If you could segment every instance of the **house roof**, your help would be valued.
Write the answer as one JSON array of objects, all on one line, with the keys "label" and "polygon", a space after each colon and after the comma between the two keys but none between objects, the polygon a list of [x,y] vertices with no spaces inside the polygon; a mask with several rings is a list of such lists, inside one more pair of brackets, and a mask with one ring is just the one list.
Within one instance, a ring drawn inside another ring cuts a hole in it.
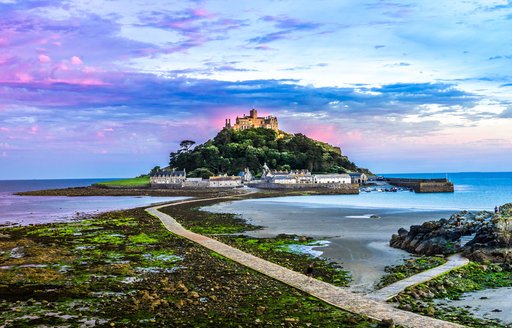
[{"label": "house roof", "polygon": [[161,170],[163,171],[158,171],[151,176],[158,176],[175,177],[184,177],[186,176],[186,172],[184,171],[179,171]]}]

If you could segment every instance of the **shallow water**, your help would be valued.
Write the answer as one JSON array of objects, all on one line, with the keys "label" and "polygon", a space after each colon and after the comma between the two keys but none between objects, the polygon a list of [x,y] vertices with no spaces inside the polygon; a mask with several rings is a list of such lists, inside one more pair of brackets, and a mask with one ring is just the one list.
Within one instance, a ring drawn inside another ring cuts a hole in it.
[{"label": "shallow water", "polygon": [[[353,280],[350,287],[355,291],[365,292],[373,290],[373,286],[383,276],[385,266],[400,263],[402,259],[410,257],[410,253],[389,247],[389,241],[392,234],[397,232],[400,227],[408,227],[412,224],[419,224],[427,220],[448,217],[453,211],[414,211],[401,209],[377,208],[372,209],[351,207],[325,206],[318,204],[303,204],[296,202],[289,203],[275,202],[271,199],[261,200],[262,199],[222,203],[205,208],[213,212],[226,212],[239,214],[253,224],[264,226],[262,230],[247,232],[246,234],[257,237],[270,237],[280,234],[290,234],[305,235],[320,239],[326,238],[330,243],[312,250],[323,252],[322,256],[342,264],[344,268],[351,272]],[[379,218],[369,218],[376,214]]]},{"label": "shallow water", "polygon": [[77,217],[77,215],[90,214],[96,214],[101,212],[139,207],[161,202],[173,201],[187,197],[160,197],[138,196],[100,196],[74,197],[52,196],[19,196],[12,194],[16,192],[46,189],[88,186],[97,182],[112,179],[78,179],[76,180],[22,180],[0,181],[0,224],[12,223],[24,225],[66,221]]},{"label": "shallow water", "polygon": [[507,324],[512,324],[512,287],[508,287],[504,288],[490,289],[475,292],[467,293],[459,300],[448,301],[444,300],[437,303],[446,303],[451,306],[455,306],[469,309],[475,316],[490,319],[497,319]]}]

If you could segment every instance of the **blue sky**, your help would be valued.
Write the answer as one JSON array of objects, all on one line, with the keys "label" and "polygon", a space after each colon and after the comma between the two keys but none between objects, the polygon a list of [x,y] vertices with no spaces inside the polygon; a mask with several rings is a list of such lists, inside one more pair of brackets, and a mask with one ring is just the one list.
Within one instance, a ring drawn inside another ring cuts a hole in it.
[{"label": "blue sky", "polygon": [[355,162],[376,172],[511,171],[512,153],[511,63],[512,59],[512,1],[259,1],[255,2],[223,1],[35,1],[0,0],[0,179],[86,177],[120,177],[138,175],[157,165],[165,165],[170,153],[183,138],[201,142],[213,137],[222,126],[225,118],[244,114],[254,106],[262,113],[278,115],[281,128],[289,132],[303,132],[309,136],[338,145]]}]

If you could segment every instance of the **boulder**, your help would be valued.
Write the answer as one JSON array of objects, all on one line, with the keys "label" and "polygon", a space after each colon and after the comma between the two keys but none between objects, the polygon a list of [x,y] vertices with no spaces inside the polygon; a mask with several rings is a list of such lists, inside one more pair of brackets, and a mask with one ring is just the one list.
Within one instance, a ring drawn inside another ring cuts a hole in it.
[{"label": "boulder", "polygon": [[[512,262],[512,216],[508,217],[503,214],[495,214],[485,211],[476,213],[463,211],[453,215],[448,219],[443,219],[425,222],[420,225],[413,225],[408,229],[400,228],[397,233],[392,235],[390,242],[391,247],[403,249],[412,253],[423,255],[444,255],[460,251],[469,258],[477,261]],[[512,204],[507,204],[504,208],[512,210]],[[469,236],[475,236],[469,241]]]}]

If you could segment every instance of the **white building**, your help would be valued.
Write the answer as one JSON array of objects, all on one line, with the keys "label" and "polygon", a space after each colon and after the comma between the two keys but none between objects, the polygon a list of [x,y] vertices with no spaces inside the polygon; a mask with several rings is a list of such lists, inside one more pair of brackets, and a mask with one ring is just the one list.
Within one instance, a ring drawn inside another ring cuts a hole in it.
[{"label": "white building", "polygon": [[200,178],[186,178],[186,179],[183,184],[183,187],[189,187],[198,188],[203,187],[201,188],[208,187],[209,183],[209,180]]},{"label": "white building", "polygon": [[209,178],[209,182],[208,186],[214,188],[223,188],[238,187],[242,186],[242,178],[239,176],[214,176]]},{"label": "white building", "polygon": [[313,175],[313,183],[320,183],[337,184],[335,183],[342,184],[351,184],[352,182],[350,175],[346,174],[321,174],[319,175]]},{"label": "white building", "polygon": [[177,171],[173,169],[174,170],[162,170],[158,171],[151,176],[150,177],[150,181],[151,185],[160,185],[164,184],[171,185],[182,185],[186,178],[186,170],[181,171]]},{"label": "white building", "polygon": [[268,181],[271,183],[280,184],[295,184],[297,183],[297,179],[293,176],[286,174],[278,174],[280,175],[275,175],[271,177]]}]

